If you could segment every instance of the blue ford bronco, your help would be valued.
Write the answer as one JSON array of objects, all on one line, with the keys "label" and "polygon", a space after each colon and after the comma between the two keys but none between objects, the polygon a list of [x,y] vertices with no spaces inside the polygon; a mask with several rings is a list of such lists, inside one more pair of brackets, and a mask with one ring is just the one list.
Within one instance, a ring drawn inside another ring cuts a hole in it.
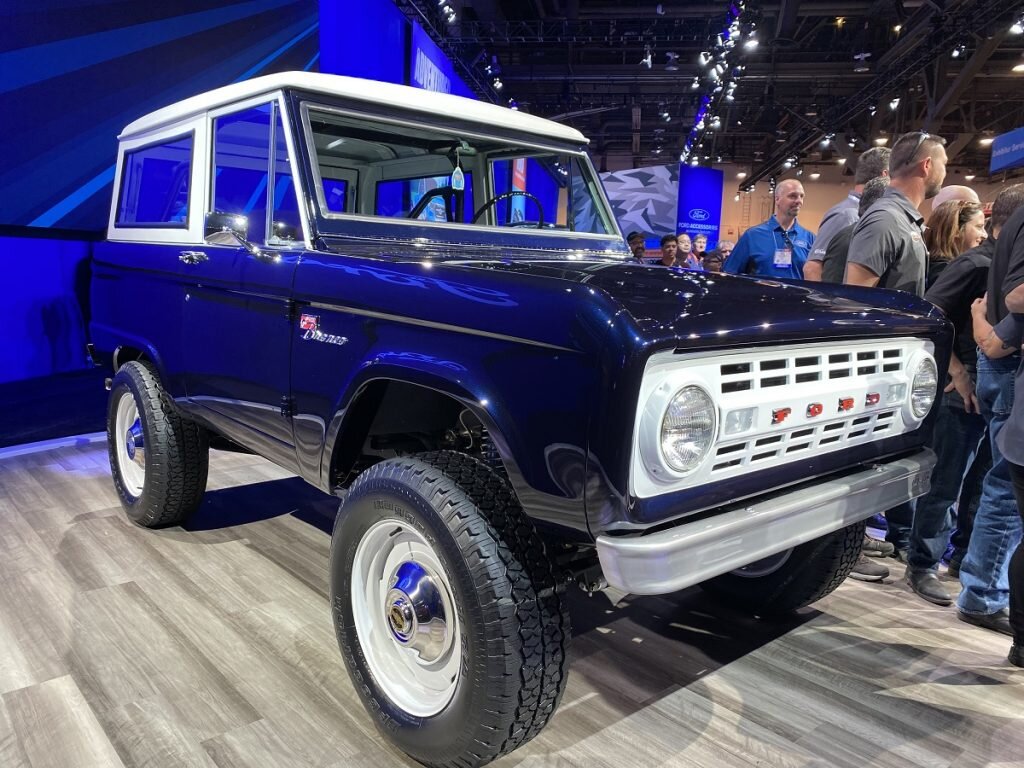
[{"label": "blue ford bronco", "polygon": [[342,657],[368,713],[396,747],[430,766],[480,766],[533,738],[551,718],[566,685],[570,622],[564,593],[568,586],[660,595],[696,585],[758,616],[791,611],[827,595],[848,575],[860,552],[866,518],[925,493],[934,461],[924,441],[950,350],[951,328],[928,303],[897,292],[780,282],[639,265],[631,260],[588,156],[585,137],[572,128],[497,106],[405,87],[314,73],[284,73],[223,87],[143,116],[121,133],[107,240],[94,249],[91,335],[94,354],[111,368],[108,435],[113,481],[128,517],[146,527],[180,524],[202,504],[210,446],[258,453],[342,500],[333,533],[329,571],[331,610]]}]

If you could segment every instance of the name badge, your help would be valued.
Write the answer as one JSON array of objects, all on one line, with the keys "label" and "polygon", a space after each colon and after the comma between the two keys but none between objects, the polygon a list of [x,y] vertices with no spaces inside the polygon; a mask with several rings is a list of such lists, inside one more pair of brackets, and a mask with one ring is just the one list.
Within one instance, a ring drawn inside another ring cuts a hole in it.
[{"label": "name badge", "polygon": [[792,265],[792,251],[789,249],[777,249],[774,253],[773,265],[776,267],[788,267]]}]

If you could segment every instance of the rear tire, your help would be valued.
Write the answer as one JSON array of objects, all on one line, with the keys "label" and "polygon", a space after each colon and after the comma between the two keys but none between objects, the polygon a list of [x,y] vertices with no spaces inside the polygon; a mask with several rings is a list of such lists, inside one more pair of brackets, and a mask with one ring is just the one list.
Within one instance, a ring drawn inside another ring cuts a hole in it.
[{"label": "rear tire", "polygon": [[170,398],[164,391],[154,370],[143,361],[131,361],[121,367],[113,378],[108,406],[107,429],[108,452],[115,489],[128,517],[141,526],[153,528],[179,524],[199,508],[205,491],[208,471],[208,444],[205,430],[179,414]]},{"label": "rear tire", "polygon": [[427,766],[469,768],[487,763],[532,739],[550,719],[564,691],[568,668],[569,618],[561,585],[542,541],[505,480],[480,460],[455,452],[444,451],[382,461],[360,474],[345,497],[336,523],[331,547],[330,584],[334,623],[342,655],[361,700],[382,733],[400,749]]},{"label": "rear tire", "polygon": [[786,614],[811,604],[835,590],[848,576],[860,556],[866,523],[862,521],[798,546],[788,551],[788,556],[774,556],[733,572],[721,575],[701,584],[703,589],[729,605],[757,615],[765,616]]}]

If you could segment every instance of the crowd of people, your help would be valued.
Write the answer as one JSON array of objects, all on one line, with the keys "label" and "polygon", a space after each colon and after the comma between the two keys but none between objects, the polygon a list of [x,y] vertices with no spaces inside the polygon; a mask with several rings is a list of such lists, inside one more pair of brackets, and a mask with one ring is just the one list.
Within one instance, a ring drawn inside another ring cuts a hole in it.
[{"label": "crowd of people", "polygon": [[[902,135],[890,149],[875,148],[859,156],[852,193],[824,214],[816,235],[797,221],[806,194],[799,179],[785,179],[775,188],[773,216],[744,232],[735,245],[725,242],[705,254],[705,236],[669,235],[662,238],[659,265],[900,290],[925,298],[941,310],[955,327],[955,343],[931,443],[937,459],[927,495],[884,513],[885,540],[865,537],[862,555],[851,576],[864,581],[882,581],[891,574],[881,558],[894,557],[906,563],[906,582],[916,595],[932,603],[949,607],[954,598],[940,576],[940,565],[946,562],[946,576],[961,581],[956,614],[965,622],[1014,637],[1008,661],[1024,667],[1024,397],[1014,400],[1015,386],[1024,394],[1024,366],[1020,365],[1024,326],[1024,184],[1006,185],[993,200],[988,221],[977,193],[965,186],[944,186],[947,158],[944,139],[921,131]],[[636,259],[643,259],[643,234],[630,232],[628,242]],[[927,199],[933,204],[927,223],[919,210]]]}]

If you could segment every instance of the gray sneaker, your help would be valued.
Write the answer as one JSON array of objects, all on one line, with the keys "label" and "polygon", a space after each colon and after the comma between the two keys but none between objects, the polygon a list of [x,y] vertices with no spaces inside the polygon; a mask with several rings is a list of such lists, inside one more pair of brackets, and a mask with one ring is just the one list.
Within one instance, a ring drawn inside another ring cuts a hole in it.
[{"label": "gray sneaker", "polygon": [[862,581],[875,582],[882,581],[890,575],[889,568],[873,562],[862,554],[850,574],[850,578],[856,579]]},{"label": "gray sneaker", "polygon": [[875,539],[865,535],[862,547],[862,554],[871,557],[884,557],[893,555],[895,548],[893,544],[889,542]]}]

